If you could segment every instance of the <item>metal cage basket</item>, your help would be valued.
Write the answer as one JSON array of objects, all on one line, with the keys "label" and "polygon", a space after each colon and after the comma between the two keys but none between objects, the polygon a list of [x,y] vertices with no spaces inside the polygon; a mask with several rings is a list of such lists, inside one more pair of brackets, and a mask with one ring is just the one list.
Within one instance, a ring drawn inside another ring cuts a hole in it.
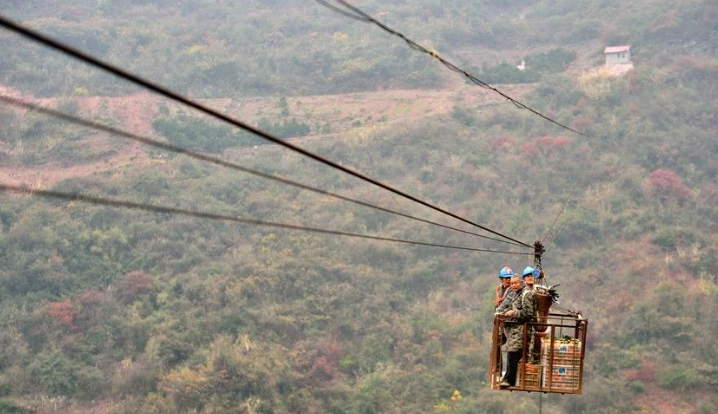
[{"label": "metal cage basket", "polygon": [[489,378],[491,389],[500,390],[569,394],[582,394],[583,368],[588,321],[577,313],[561,313],[549,312],[550,301],[542,314],[541,309],[541,296],[537,295],[539,314],[535,321],[524,324],[522,355],[519,365],[516,386],[503,388],[499,386],[503,372],[501,347],[503,339],[503,320],[497,316],[494,320]]}]

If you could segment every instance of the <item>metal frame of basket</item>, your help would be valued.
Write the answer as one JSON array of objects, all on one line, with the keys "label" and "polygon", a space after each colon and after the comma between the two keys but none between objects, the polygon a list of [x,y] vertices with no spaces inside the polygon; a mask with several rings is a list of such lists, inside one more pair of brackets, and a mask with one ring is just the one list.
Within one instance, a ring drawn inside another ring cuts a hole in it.
[{"label": "metal frame of basket", "polygon": [[565,313],[551,312],[547,311],[535,321],[524,324],[523,349],[516,386],[503,388],[499,387],[502,370],[501,354],[502,328],[503,320],[497,316],[493,321],[492,348],[489,369],[489,381],[491,389],[499,390],[569,394],[581,394],[583,385],[583,368],[588,320],[583,318],[579,313]]}]

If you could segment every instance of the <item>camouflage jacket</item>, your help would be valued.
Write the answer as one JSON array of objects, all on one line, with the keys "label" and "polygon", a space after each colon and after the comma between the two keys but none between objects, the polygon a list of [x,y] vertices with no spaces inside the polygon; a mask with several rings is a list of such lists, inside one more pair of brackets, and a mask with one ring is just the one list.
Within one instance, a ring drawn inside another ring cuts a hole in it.
[{"label": "camouflage jacket", "polygon": [[503,300],[499,305],[496,310],[496,312],[501,313],[503,313],[511,309],[511,305],[513,300],[515,297],[516,293],[513,289],[509,288],[507,289],[509,289],[505,296]]},{"label": "camouflage jacket", "polygon": [[[515,313],[512,318],[507,318],[504,323],[507,339],[505,346],[506,352],[512,352],[521,351],[523,346],[523,339],[524,323],[531,321],[535,318],[537,308],[536,301],[534,294],[526,288],[522,288],[520,291],[516,292],[511,302],[511,308]],[[527,326],[527,331],[530,335],[531,328]]]}]

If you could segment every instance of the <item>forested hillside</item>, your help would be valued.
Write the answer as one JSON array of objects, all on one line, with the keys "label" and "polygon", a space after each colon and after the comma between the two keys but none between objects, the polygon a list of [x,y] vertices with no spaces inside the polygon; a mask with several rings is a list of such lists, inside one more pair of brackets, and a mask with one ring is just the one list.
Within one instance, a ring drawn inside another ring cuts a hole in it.
[{"label": "forested hillside", "polygon": [[[183,0],[4,0],[2,14],[250,122],[287,140],[529,243],[543,236],[564,206],[543,261],[551,284],[560,283],[561,305],[580,310],[590,320],[583,396],[545,395],[544,413],[715,413],[718,409],[718,276],[718,3],[711,1],[480,0],[354,1],[355,5],[555,119],[588,134],[576,135],[495,97],[375,27],[346,18],[308,0]],[[388,243],[57,201],[0,193],[0,413],[80,413],[538,413],[537,395],[490,391],[486,382],[493,313],[491,302],[499,267],[524,268],[531,258]],[[505,250],[505,245],[442,229],[136,144],[41,115],[0,105],[0,178],[29,186],[334,230],[455,245]],[[223,158],[234,163],[461,228],[443,216],[183,108],[3,31],[0,35],[0,92]],[[631,44],[635,68],[620,77],[602,72],[604,46]]]}]

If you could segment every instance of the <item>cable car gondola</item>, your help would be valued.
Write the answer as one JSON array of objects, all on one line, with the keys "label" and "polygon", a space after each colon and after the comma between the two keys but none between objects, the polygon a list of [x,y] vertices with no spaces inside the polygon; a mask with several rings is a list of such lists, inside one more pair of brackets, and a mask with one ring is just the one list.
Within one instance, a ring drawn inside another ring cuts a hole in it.
[{"label": "cable car gondola", "polygon": [[537,300],[537,316],[523,325],[523,343],[515,386],[500,386],[503,373],[501,350],[504,340],[504,318],[500,315],[496,315],[493,323],[492,344],[489,368],[489,383],[492,390],[518,391],[569,394],[582,394],[583,374],[586,338],[588,322],[580,313],[561,308],[557,304],[557,295],[553,287],[547,285],[547,280],[541,268],[540,259],[544,249],[540,242],[535,242],[535,276],[537,283],[532,291]]}]

